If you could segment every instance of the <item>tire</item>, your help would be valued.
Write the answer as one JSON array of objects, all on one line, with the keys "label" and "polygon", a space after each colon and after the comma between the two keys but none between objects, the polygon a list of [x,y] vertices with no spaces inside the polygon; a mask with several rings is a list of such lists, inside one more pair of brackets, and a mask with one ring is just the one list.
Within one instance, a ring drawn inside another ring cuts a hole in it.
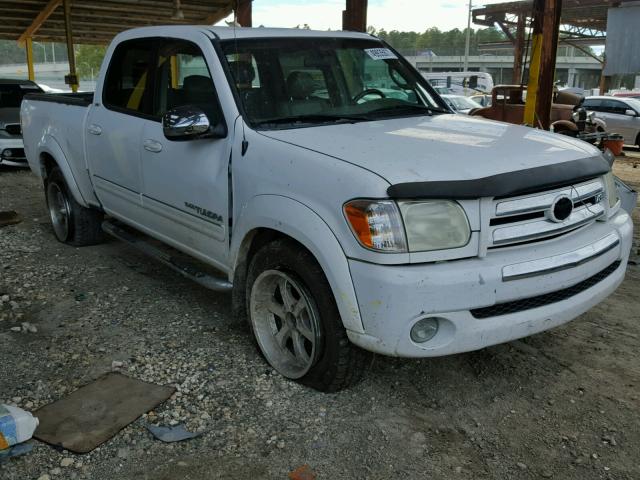
[{"label": "tire", "polygon": [[272,367],[286,377],[323,392],[335,392],[354,384],[361,379],[369,354],[349,342],[330,286],[320,266],[311,254],[294,241],[286,239],[278,239],[264,246],[256,252],[250,262],[247,278],[246,299],[248,323],[261,354]]},{"label": "tire", "polygon": [[84,207],[77,203],[71,194],[62,173],[58,167],[54,167],[45,181],[45,196],[55,236],[60,242],[75,246],[85,246],[94,245],[102,242],[104,237],[101,227],[103,217],[103,213],[97,210]]}]

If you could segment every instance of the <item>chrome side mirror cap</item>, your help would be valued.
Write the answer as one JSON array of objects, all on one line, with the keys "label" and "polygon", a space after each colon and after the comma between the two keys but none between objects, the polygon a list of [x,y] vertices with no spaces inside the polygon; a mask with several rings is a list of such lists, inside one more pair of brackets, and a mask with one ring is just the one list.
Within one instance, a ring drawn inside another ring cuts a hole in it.
[{"label": "chrome side mirror cap", "polygon": [[176,141],[185,140],[190,140],[200,138],[224,138],[227,133],[223,123],[212,126],[209,119],[202,109],[193,105],[175,107],[165,113],[162,120],[163,133],[167,139]]}]

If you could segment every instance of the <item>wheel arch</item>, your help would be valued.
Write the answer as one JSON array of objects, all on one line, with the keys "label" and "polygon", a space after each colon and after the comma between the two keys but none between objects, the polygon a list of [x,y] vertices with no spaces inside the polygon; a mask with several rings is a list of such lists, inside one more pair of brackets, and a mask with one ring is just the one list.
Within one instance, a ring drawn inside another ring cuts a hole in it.
[{"label": "wheel arch", "polygon": [[44,142],[40,146],[38,154],[38,160],[40,168],[40,175],[45,183],[47,179],[54,167],[58,167],[62,173],[68,188],[73,197],[82,207],[89,207],[82,194],[73,174],[68,161],[61,148],[53,138],[47,137]]},{"label": "wheel arch", "polygon": [[352,281],[347,258],[334,233],[318,214],[302,203],[287,197],[276,195],[261,195],[253,198],[242,211],[245,212],[238,220],[231,245],[230,255],[233,268],[233,304],[234,312],[241,317],[246,315],[244,300],[245,296],[248,265],[253,255],[262,246],[274,240],[281,238],[291,239],[309,252],[319,264],[328,280],[344,325],[346,329],[362,333],[364,331],[356,296]]}]

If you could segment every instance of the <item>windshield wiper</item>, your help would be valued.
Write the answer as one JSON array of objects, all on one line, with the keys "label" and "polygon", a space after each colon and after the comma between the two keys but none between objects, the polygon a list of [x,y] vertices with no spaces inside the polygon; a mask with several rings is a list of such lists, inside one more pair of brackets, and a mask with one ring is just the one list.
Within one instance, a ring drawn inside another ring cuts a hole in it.
[{"label": "windshield wiper", "polygon": [[430,107],[422,105],[412,104],[405,105],[396,105],[378,108],[367,113],[369,114],[388,113],[396,112],[401,113],[410,112],[423,113],[427,115],[431,115],[434,113],[451,113],[451,112],[441,108],[435,107]]},{"label": "windshield wiper", "polygon": [[364,116],[333,114],[308,114],[302,115],[279,117],[257,121],[256,125],[260,126],[302,123],[352,123],[365,121],[368,119]]}]

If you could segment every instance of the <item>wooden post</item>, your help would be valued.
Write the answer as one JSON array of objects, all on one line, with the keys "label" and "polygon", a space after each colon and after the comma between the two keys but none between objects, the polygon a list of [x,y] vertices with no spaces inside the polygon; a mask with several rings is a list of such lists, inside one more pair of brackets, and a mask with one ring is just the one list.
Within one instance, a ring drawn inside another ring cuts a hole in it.
[{"label": "wooden post", "polygon": [[522,13],[518,15],[515,37],[514,50],[513,77],[512,82],[514,84],[521,84],[522,80],[522,71],[523,57],[525,38],[525,33],[526,15]]},{"label": "wooden post", "polygon": [[544,13],[543,28],[542,53],[541,57],[539,81],[536,109],[538,120],[541,127],[546,130],[549,130],[551,122],[551,111],[553,98],[556,60],[562,4],[562,0],[546,0]]},{"label": "wooden post", "polygon": [[65,78],[65,83],[69,85],[74,93],[78,91],[79,82],[76,71],[75,56],[73,40],[71,20],[71,0],[63,0],[65,29],[66,37],[66,42],[69,66],[70,73]]},{"label": "wooden post", "polygon": [[252,27],[252,0],[237,0],[237,4],[236,19],[239,24],[243,27]]},{"label": "wooden post", "polygon": [[35,80],[34,64],[33,54],[33,50],[32,37],[29,36],[25,38],[26,57],[27,61],[28,73],[28,78],[31,82]]},{"label": "wooden post", "polygon": [[346,0],[346,8],[343,12],[343,30],[365,32],[367,28],[367,18],[368,0]]},{"label": "wooden post", "polygon": [[523,122],[527,125],[537,126],[536,111],[538,87],[542,49],[543,17],[545,4],[545,0],[534,0],[532,18],[531,49],[529,67],[529,76]]}]

